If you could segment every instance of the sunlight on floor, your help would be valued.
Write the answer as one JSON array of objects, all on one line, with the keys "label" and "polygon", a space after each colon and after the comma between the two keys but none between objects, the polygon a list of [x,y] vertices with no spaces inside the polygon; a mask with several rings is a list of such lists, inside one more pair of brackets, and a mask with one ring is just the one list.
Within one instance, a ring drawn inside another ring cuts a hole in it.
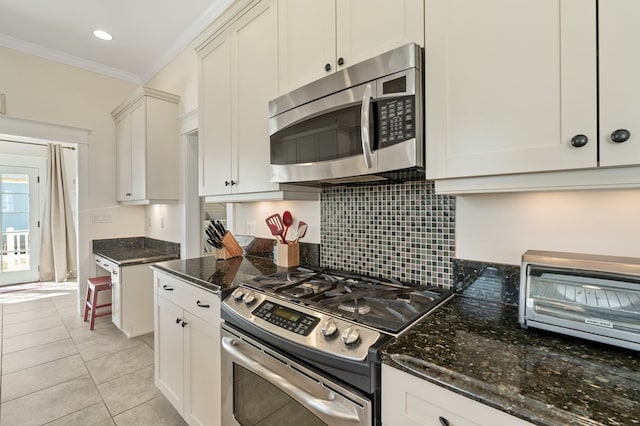
[{"label": "sunlight on floor", "polygon": [[77,291],[78,286],[77,281],[69,281],[60,283],[52,282],[39,282],[24,284],[8,286],[0,288],[0,304],[12,304],[38,300],[67,295],[73,292]]}]

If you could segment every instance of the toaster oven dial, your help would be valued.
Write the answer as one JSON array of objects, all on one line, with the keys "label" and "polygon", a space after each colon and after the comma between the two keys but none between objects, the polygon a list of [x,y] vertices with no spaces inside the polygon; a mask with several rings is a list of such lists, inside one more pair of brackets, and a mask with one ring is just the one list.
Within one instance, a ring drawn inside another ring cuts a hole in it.
[{"label": "toaster oven dial", "polygon": [[342,334],[342,339],[345,345],[354,345],[359,341],[360,337],[360,335],[358,331],[355,327],[356,326],[351,326],[343,331]]},{"label": "toaster oven dial", "polygon": [[250,305],[255,302],[256,299],[254,291],[250,291],[246,292],[242,298],[242,299],[245,304],[246,305]]},{"label": "toaster oven dial", "polygon": [[333,319],[328,319],[327,322],[326,320],[320,330],[322,335],[326,338],[328,338],[334,336],[338,329],[337,325]]}]

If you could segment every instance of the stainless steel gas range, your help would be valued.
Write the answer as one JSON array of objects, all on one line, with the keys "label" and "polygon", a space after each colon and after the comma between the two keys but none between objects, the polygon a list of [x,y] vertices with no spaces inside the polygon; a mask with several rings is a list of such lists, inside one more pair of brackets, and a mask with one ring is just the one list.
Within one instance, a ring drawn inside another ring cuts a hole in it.
[{"label": "stainless steel gas range", "polygon": [[380,424],[380,348],[392,338],[401,334],[412,324],[452,297],[451,291],[435,287],[361,276],[338,271],[321,271],[300,268],[292,272],[282,272],[244,282],[222,302],[222,384],[230,388],[223,393],[222,419],[224,425],[376,425]]}]

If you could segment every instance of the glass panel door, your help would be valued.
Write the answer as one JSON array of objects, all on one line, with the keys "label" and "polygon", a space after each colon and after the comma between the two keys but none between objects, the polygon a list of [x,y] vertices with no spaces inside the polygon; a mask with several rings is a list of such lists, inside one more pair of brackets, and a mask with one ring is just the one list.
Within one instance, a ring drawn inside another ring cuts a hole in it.
[{"label": "glass panel door", "polygon": [[36,281],[39,279],[38,270],[40,237],[38,224],[38,169],[8,166],[0,166],[0,196],[1,200],[0,223],[1,238],[0,255],[0,285],[4,285]]}]

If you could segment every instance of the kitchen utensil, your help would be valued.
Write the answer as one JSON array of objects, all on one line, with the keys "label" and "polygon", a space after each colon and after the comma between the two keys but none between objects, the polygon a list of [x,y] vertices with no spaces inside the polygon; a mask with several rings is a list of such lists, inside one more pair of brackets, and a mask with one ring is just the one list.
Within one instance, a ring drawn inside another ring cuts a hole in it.
[{"label": "kitchen utensil", "polygon": [[214,233],[210,228],[206,228],[205,231],[206,235],[211,239],[213,239],[215,234]]},{"label": "kitchen utensil", "polygon": [[286,238],[288,231],[289,227],[293,224],[293,218],[291,212],[287,210],[283,212],[282,219],[285,229],[283,237],[286,242]]},{"label": "kitchen utensil", "polygon": [[265,222],[268,226],[273,236],[279,236],[284,244],[286,244],[286,241],[283,235],[284,231],[284,226],[281,215],[277,213],[266,218]]},{"label": "kitchen utensil", "polygon": [[207,238],[207,242],[211,245],[217,249],[222,249],[223,246],[222,245],[219,241],[209,238],[208,240]]},{"label": "kitchen utensil", "polygon": [[226,233],[226,230],[224,226],[220,221],[216,221],[215,224],[212,220],[212,222],[216,230],[220,233],[221,237],[224,237]]},{"label": "kitchen utensil", "polygon": [[302,221],[300,221],[298,225],[297,233],[297,237],[294,241],[295,244],[297,242],[305,236],[307,231],[308,226],[306,222]]}]

